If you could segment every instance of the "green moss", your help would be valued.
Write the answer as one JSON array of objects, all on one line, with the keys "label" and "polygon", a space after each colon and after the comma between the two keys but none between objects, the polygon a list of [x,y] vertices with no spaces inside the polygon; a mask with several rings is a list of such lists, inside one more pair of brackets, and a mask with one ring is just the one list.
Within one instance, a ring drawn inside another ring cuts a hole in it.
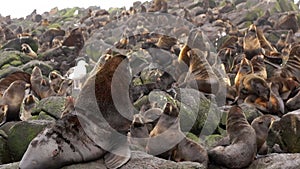
[{"label": "green moss", "polygon": [[222,136],[217,134],[213,134],[213,135],[206,136],[204,140],[204,142],[206,146],[211,148],[212,147],[217,143],[224,137]]},{"label": "green moss", "polygon": [[0,164],[10,163],[12,161],[11,156],[10,156],[8,147],[6,139],[4,139],[4,138],[0,136]]},{"label": "green moss", "polygon": [[28,122],[23,121],[16,124],[9,130],[10,132],[8,135],[8,140],[7,138],[8,146],[12,159],[12,161],[20,161],[27,148],[32,139],[35,137],[45,128],[46,124],[43,124]]},{"label": "green moss", "polygon": [[192,133],[188,132],[187,134],[186,132],[186,137],[198,143],[200,142],[200,140],[197,136]]},{"label": "green moss", "polygon": [[14,66],[18,66],[22,64],[22,62],[18,60],[13,60],[15,61],[10,62],[10,65]]},{"label": "green moss", "polygon": [[70,8],[66,10],[66,12],[61,16],[66,18],[73,17],[76,10],[80,10],[79,9],[78,7],[73,7],[75,8]]}]

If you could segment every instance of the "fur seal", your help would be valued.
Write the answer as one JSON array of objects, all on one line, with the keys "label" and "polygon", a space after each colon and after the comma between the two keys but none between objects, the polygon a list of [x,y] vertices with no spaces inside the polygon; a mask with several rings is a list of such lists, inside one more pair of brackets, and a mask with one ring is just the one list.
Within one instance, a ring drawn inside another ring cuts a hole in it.
[{"label": "fur seal", "polygon": [[30,76],[32,76],[28,73],[21,71],[18,71],[11,73],[7,75],[3,78],[1,78],[0,83],[0,92],[3,96],[4,91],[15,81],[20,80],[27,82],[25,83],[30,83]]},{"label": "fur seal", "polygon": [[76,47],[77,51],[77,54],[79,54],[79,52],[83,47],[85,42],[84,41],[84,37],[82,33],[82,29],[80,28],[76,28],[72,30],[71,29],[70,35],[63,41],[62,45],[65,46],[72,46]]},{"label": "fur seal", "polygon": [[259,39],[258,38],[257,33],[257,29],[255,25],[253,24],[252,24],[247,31],[243,39],[243,49],[245,54],[247,58],[247,59],[251,60],[255,55],[263,54]]},{"label": "fur seal", "polygon": [[[122,93],[118,89],[124,90],[124,84],[129,83],[130,77],[129,62],[126,56],[118,54],[107,60],[102,66],[95,66],[94,70],[83,87],[75,103],[75,111],[68,114],[57,120],[51,127],[47,128],[40,134],[36,138],[32,140],[19,165],[20,169],[57,168],[70,164],[84,162],[104,157],[105,166],[112,169],[118,168],[127,162],[130,158],[130,150],[127,141],[126,135],[131,123],[131,121],[117,110],[116,105],[113,100],[113,93]],[[133,111],[124,108],[121,112],[129,116]],[[119,102],[129,98],[124,98],[123,94],[117,98]],[[123,106],[126,102],[121,102]],[[118,76],[114,73],[121,74]]]},{"label": "fur seal", "polygon": [[29,45],[25,43],[24,42],[21,46],[21,51],[32,58],[37,58],[37,54],[33,51]]},{"label": "fur seal", "polygon": [[252,74],[253,72],[253,67],[251,63],[247,58],[243,58],[240,63],[240,65],[238,71],[234,80],[234,83],[237,89],[238,89],[239,86],[241,81],[243,78],[245,76],[249,74]]},{"label": "fur seal", "polygon": [[72,94],[73,84],[73,80],[69,79],[64,79],[61,83],[60,87],[57,93],[57,96],[70,96]]},{"label": "fur seal", "polygon": [[202,146],[195,142],[185,137],[184,133],[181,131],[179,121],[179,112],[178,108],[171,103],[167,103],[163,112],[154,128],[150,133],[150,137],[148,141],[146,149],[149,154],[157,155],[159,157],[166,159],[171,159],[178,162],[181,161],[192,161],[201,163],[206,166],[208,161],[208,156],[206,150]]},{"label": "fur seal", "polygon": [[145,149],[148,141],[149,135],[149,131],[145,123],[145,118],[139,113],[140,114],[136,114],[133,116],[133,120],[132,123],[130,127],[130,130],[128,134],[129,143],[137,147],[143,151],[147,151]]},{"label": "fur seal", "polygon": [[36,66],[35,66],[32,71],[32,73],[30,79],[31,88],[32,90],[40,99],[45,98],[47,97],[56,95],[56,94],[51,88],[49,82],[45,79],[43,77],[41,70]]},{"label": "fur seal", "polygon": [[22,121],[26,121],[27,120],[32,116],[31,113],[32,110],[36,105],[39,101],[38,98],[37,98],[32,94],[30,94],[24,98],[21,106],[21,111],[20,118]]},{"label": "fur seal", "polygon": [[290,13],[287,15],[285,15],[279,18],[278,22],[275,24],[275,28],[278,29],[284,30],[288,30],[292,29],[295,34],[297,32],[299,28],[298,21],[296,13]]},{"label": "fur seal", "polygon": [[247,75],[242,79],[238,88],[238,100],[242,100],[244,99],[249,95],[254,95],[257,97],[259,97],[267,101],[270,97],[270,90],[269,86],[266,81],[266,80],[259,76],[255,74],[250,74],[248,75]]},{"label": "fur seal", "polygon": [[230,140],[230,145],[225,147],[223,146],[218,146],[208,151],[210,161],[216,164],[224,166],[230,168],[242,168],[246,167],[251,164],[254,159],[256,155],[257,149],[256,139],[256,135],[255,131],[248,122],[242,110],[239,106],[232,106],[229,111],[227,118],[226,130]]},{"label": "fur seal", "polygon": [[264,56],[262,55],[256,55],[258,56],[254,56],[251,60],[251,63],[253,67],[253,73],[256,74],[261,77],[265,79],[267,79],[267,73],[266,66],[264,62]]},{"label": "fur seal", "polygon": [[58,93],[59,88],[60,90],[61,83],[62,83],[64,79],[62,75],[60,75],[60,73],[56,71],[51,71],[49,74],[48,79],[49,77],[50,86],[53,91],[57,93]]},{"label": "fur seal", "polygon": [[48,127],[32,140],[23,156],[21,161],[19,165],[19,169],[39,169],[43,168],[56,169],[60,168],[66,165],[72,164],[78,162],[95,160],[101,157],[106,152],[98,146],[85,134],[84,130],[81,126],[79,121],[75,115],[71,114],[68,114],[62,118],[57,120],[52,126]]},{"label": "fur seal", "polygon": [[181,62],[183,61],[189,68],[188,72],[183,83],[178,85],[181,86],[179,87],[186,85],[192,85],[192,86],[197,88],[199,91],[210,94],[215,94],[218,92],[220,83],[218,78],[216,76],[208,62],[201,51],[195,48],[190,50],[188,46],[185,46],[180,53],[178,60]]},{"label": "fur seal", "polygon": [[272,115],[271,115],[267,114],[269,115],[264,115],[256,118],[252,121],[251,125],[255,131],[256,135],[257,150],[258,154],[266,154],[266,138],[267,140],[269,130],[272,123],[272,122],[277,119]]},{"label": "fur seal", "polygon": [[25,96],[25,90],[30,87],[30,84],[27,83],[23,81],[18,80],[18,81],[13,82],[6,90],[3,95],[0,101],[0,105],[8,105],[8,107],[3,119],[0,125],[1,126],[7,122],[12,121],[16,121],[20,120],[20,114],[19,116],[20,108],[20,107]]}]

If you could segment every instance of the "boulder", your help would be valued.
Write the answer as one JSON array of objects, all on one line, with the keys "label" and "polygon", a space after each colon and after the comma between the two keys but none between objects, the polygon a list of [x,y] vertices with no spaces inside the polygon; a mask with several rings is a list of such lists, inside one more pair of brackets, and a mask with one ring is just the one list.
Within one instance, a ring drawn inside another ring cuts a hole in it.
[{"label": "boulder", "polygon": [[267,139],[267,143],[269,147],[273,147],[277,143],[284,152],[295,153],[300,153],[300,110],[295,110],[297,111],[290,112],[284,115],[281,119],[274,121],[271,128]]}]

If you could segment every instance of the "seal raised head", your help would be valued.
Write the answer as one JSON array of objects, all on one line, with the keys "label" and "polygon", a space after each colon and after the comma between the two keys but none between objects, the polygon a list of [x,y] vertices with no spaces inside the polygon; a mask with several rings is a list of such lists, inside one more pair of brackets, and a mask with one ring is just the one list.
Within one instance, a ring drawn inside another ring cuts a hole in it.
[{"label": "seal raised head", "polygon": [[229,111],[227,118],[227,126],[226,124],[227,133],[229,136],[230,141],[230,145],[226,146],[218,146],[208,151],[210,161],[216,164],[224,166],[230,168],[241,168],[246,167],[251,164],[254,159],[256,155],[257,149],[256,139],[256,135],[255,131],[248,122],[242,110],[239,106],[233,106]]}]

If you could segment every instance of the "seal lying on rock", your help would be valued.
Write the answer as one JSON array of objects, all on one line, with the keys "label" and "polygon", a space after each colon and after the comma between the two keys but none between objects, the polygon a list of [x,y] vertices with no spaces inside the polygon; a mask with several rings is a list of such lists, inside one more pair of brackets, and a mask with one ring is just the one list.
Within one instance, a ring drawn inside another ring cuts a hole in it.
[{"label": "seal lying on rock", "polygon": [[229,111],[227,119],[227,125],[226,127],[229,137],[231,145],[225,147],[223,146],[218,146],[208,151],[210,161],[216,164],[224,166],[230,168],[242,168],[247,166],[251,164],[254,159],[256,155],[257,150],[256,139],[256,135],[255,131],[248,122],[242,110],[239,106],[233,106]]},{"label": "seal lying on rock", "polygon": [[132,111],[121,107],[125,102],[114,103],[114,94],[118,94],[118,101],[128,101],[123,97],[127,95],[122,93],[126,82],[129,87],[129,81],[122,80],[130,80],[130,71],[127,57],[123,55],[118,54],[108,60],[101,66],[96,66],[94,70],[82,89],[75,103],[75,111],[67,114],[60,119],[56,121],[54,125],[46,129],[31,142],[20,163],[20,169],[38,169],[42,168],[53,169],[59,168],[66,165],[88,161],[103,157],[106,167],[111,169],[118,168],[127,162],[130,158],[130,150],[127,141],[126,135],[131,123],[129,119]]}]

